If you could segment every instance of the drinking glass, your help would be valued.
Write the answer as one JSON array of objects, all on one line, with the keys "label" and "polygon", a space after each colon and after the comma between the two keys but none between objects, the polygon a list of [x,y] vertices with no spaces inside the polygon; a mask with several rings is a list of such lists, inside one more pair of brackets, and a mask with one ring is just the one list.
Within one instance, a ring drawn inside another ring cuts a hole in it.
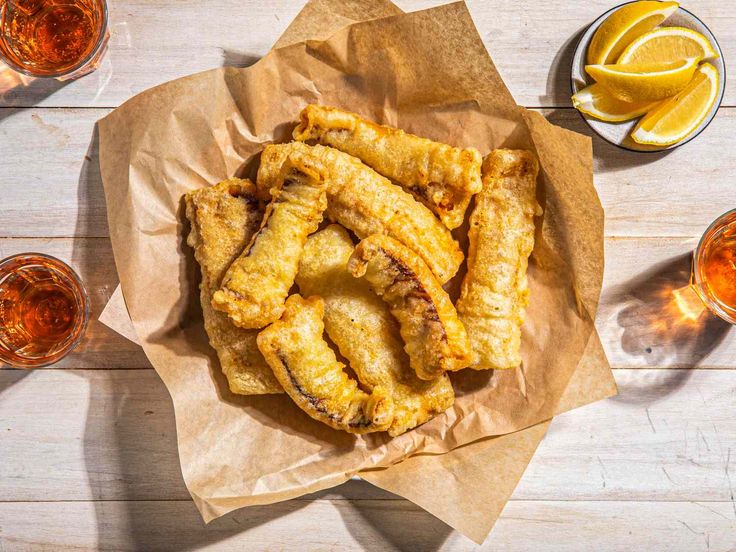
[{"label": "drinking glass", "polygon": [[54,257],[37,253],[28,253],[10,257],[0,262],[0,362],[22,368],[34,368],[55,363],[74,349],[83,337],[89,318],[89,299],[79,277],[72,268]]},{"label": "drinking glass", "polygon": [[726,213],[714,221],[704,234],[699,243],[693,255],[693,266],[691,282],[693,287],[703,302],[709,310],[724,320],[732,324],[736,324],[736,208]]},{"label": "drinking glass", "polygon": [[65,80],[79,77],[89,73],[98,67],[107,45],[109,36],[107,6],[105,0],[0,0],[0,60],[13,70],[34,77],[49,77]]}]

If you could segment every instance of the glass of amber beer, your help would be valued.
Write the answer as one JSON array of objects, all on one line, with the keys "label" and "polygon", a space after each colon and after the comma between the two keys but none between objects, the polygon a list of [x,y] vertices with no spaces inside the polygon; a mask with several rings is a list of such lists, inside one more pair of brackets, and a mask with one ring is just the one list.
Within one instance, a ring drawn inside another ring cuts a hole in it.
[{"label": "glass of amber beer", "polygon": [[82,76],[97,68],[106,47],[109,36],[107,22],[108,14],[105,0],[0,0],[0,60],[13,70],[35,77],[50,77],[65,80]]},{"label": "glass of amber beer", "polygon": [[0,262],[0,363],[22,368],[34,368],[55,363],[75,348],[83,336],[89,317],[89,303],[87,294],[78,276],[68,265],[53,257],[36,253],[29,253],[10,257]]},{"label": "glass of amber beer", "polygon": [[731,324],[736,324],[736,208],[724,214],[711,224],[701,239],[694,253],[693,264],[692,284],[698,294],[707,307],[715,314]]}]

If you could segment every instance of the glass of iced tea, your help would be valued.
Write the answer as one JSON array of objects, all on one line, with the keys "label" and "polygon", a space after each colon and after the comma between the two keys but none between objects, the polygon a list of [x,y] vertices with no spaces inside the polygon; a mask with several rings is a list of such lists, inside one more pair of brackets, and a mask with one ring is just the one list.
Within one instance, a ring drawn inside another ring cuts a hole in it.
[{"label": "glass of iced tea", "polygon": [[701,239],[694,253],[692,283],[698,294],[708,308],[719,317],[732,324],[736,324],[736,208],[724,214],[711,224]]},{"label": "glass of iced tea", "polygon": [[62,80],[80,77],[96,69],[105,50],[109,36],[107,22],[108,14],[105,0],[0,0],[0,60],[16,71],[35,77],[52,77]]},{"label": "glass of iced tea", "polygon": [[68,265],[53,257],[36,253],[29,253],[10,257],[0,262],[0,363],[22,368],[35,368],[55,363],[75,348],[83,336],[89,317],[89,303],[87,294],[78,276]]}]

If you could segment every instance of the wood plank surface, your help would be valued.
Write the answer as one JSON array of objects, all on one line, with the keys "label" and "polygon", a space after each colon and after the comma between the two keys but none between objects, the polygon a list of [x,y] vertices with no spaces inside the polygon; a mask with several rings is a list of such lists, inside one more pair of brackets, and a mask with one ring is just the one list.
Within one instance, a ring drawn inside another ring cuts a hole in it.
[{"label": "wood plank surface", "polygon": [[0,109],[0,158],[2,165],[0,176],[3,198],[0,204],[0,218],[3,222],[0,235],[12,237],[25,236],[57,237],[62,236],[96,237],[108,235],[105,203],[100,174],[97,144],[93,126],[97,120],[107,114],[110,110],[84,109],[42,109],[14,110]]},{"label": "wood plank surface", "polygon": [[192,502],[104,502],[10,503],[0,504],[0,532],[9,550],[68,550],[81,551],[104,550],[124,551],[199,550],[217,551],[268,550],[330,551],[363,550],[368,552],[405,551],[490,551],[525,552],[531,550],[543,552],[629,552],[633,550],[726,552],[736,547],[736,527],[731,503],[635,502],[509,502],[490,537],[480,548],[416,506],[406,501],[363,500],[359,501],[318,501],[295,501],[241,510],[217,520],[204,527]]},{"label": "wood plank surface", "polygon": [[[4,199],[0,204],[1,236],[14,237],[54,236],[59,237],[99,237],[108,235],[104,197],[100,177],[94,123],[110,111],[102,109],[30,109],[14,112],[0,122],[0,157],[3,161],[3,171],[0,178]],[[710,223],[731,205],[736,197],[730,167],[736,166],[736,149],[719,147],[736,134],[736,109],[723,109],[705,132],[694,142],[665,155],[643,155],[621,150],[594,136],[595,184],[606,212],[606,235],[611,236],[684,236],[691,237],[700,236]],[[575,110],[543,110],[551,122],[590,136],[590,131]],[[0,109],[0,119],[6,110]]]},{"label": "wood plank surface", "polygon": [[[110,3],[110,50],[98,72],[72,83],[32,80],[9,91],[4,83],[18,80],[0,67],[0,258],[26,250],[49,253],[71,263],[82,276],[92,299],[92,323],[81,347],[53,368],[34,371],[0,370],[0,552],[23,550],[490,550],[527,551],[736,550],[736,506],[733,476],[736,469],[736,331],[705,313],[694,322],[685,317],[673,291],[687,285],[690,253],[709,222],[736,203],[733,179],[736,154],[729,146],[736,131],[736,85],[729,80],[722,110],[699,139],[668,154],[640,155],[620,150],[593,136],[595,184],[606,212],[606,269],[598,325],[621,395],[557,417],[490,537],[480,548],[413,504],[360,480],[281,504],[240,510],[204,526],[184,486],[178,461],[173,413],[169,395],[140,348],[95,321],[118,283],[109,242],[94,123],[133,95],[159,83],[217,66],[248,66],[265,54],[305,2],[289,0],[266,2],[166,0],[121,0]],[[569,64],[576,41],[587,24],[620,0],[509,2],[468,0],[470,12],[504,80],[519,104],[539,109],[553,123],[590,136],[591,132],[569,103]],[[736,74],[736,13],[730,3],[717,0],[693,0],[683,5],[702,19],[719,39],[730,74]],[[445,0],[396,0],[408,12],[440,4]]]},{"label": "wood plank surface", "polygon": [[[0,105],[25,107],[35,105],[50,107],[116,107],[133,95],[158,84],[193,73],[226,65],[245,66],[253,63],[266,53],[303,5],[304,1],[282,0],[243,3],[235,0],[217,0],[205,4],[179,0],[123,0],[110,3],[110,28],[112,33],[109,52],[99,70],[89,77],[61,86],[57,83],[36,81],[24,88],[16,89],[0,97]],[[594,0],[572,3],[567,0],[548,0],[544,2],[490,2],[486,0],[469,0],[468,5],[475,23],[505,82],[520,104],[533,107],[561,107],[570,105],[570,62],[573,50],[582,31],[602,13],[621,2],[617,0]],[[730,73],[734,74],[732,62],[736,59],[736,17],[730,3],[719,0],[692,0],[683,4],[702,19],[719,39]],[[443,4],[445,0],[396,0],[405,12]],[[736,89],[729,83],[724,105],[736,105]],[[181,29],[191,30],[182,41]]]},{"label": "wood plank surface", "polygon": [[[608,238],[606,242],[604,285],[596,323],[609,361],[614,368],[736,368],[736,332],[732,326],[706,311],[689,287],[692,253],[697,244],[697,239],[671,238]],[[685,302],[692,300],[693,310],[683,309],[683,303],[678,301],[678,293]],[[697,317],[693,321],[687,314]]]},{"label": "wood plank surface", "polygon": [[[688,320],[679,309],[674,290],[687,288],[690,274],[690,256],[697,240],[685,238],[608,238],[606,242],[606,262],[604,286],[597,324],[609,361],[615,368],[684,368],[696,366],[703,368],[736,368],[736,333],[732,327],[706,312],[696,321]],[[97,318],[118,283],[109,238],[82,239],[0,238],[0,258],[20,252],[37,251],[53,255],[69,263],[78,271],[86,285],[92,300],[92,320],[87,336],[77,351],[57,364],[56,368],[148,368],[150,364],[139,347],[98,322]]]},{"label": "wood plank surface", "polygon": [[[729,501],[736,487],[736,420],[733,415],[736,380],[731,370],[616,370],[620,396],[557,416],[514,495],[515,500],[596,500]],[[0,456],[4,459],[0,481],[0,501],[188,500],[179,469],[172,407],[166,389],[153,370],[124,370],[110,371],[43,370],[32,372],[0,371]],[[318,495],[335,499],[397,498],[362,482],[353,482]]]}]

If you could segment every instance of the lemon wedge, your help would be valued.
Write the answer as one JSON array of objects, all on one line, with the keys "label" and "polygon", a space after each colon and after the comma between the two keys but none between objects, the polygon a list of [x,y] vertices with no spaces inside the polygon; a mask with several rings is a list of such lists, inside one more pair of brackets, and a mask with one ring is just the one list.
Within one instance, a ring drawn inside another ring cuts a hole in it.
[{"label": "lemon wedge", "polygon": [[662,27],[649,32],[634,40],[624,51],[616,64],[659,63],[694,57],[702,59],[714,59],[719,57],[709,41],[704,35],[691,29],[680,27]]},{"label": "lemon wedge", "polygon": [[684,88],[691,80],[699,62],[699,58],[695,57],[666,63],[658,63],[615,65],[589,65],[585,67],[586,72],[598,83],[605,87],[613,96],[621,100],[630,102],[655,101],[670,97]]},{"label": "lemon wedge", "polygon": [[597,119],[608,122],[622,122],[636,118],[650,111],[656,106],[658,102],[624,102],[614,97],[603,87],[599,84],[594,84],[581,90],[572,96],[572,102],[575,108],[584,113]]},{"label": "lemon wedge", "polygon": [[595,65],[602,65],[615,63],[629,44],[643,34],[653,29],[660,24],[677,10],[679,6],[677,2],[663,2],[648,0],[644,0],[627,4],[615,11],[603,22],[594,35],[588,48],[587,59],[588,64]]},{"label": "lemon wedge", "polygon": [[709,113],[717,99],[719,88],[719,77],[718,70],[711,64],[705,63],[699,69],[691,81],[684,90],[668,100],[663,102],[639,121],[631,135],[632,139],[638,143],[662,146],[672,145],[685,139],[697,129]]}]

